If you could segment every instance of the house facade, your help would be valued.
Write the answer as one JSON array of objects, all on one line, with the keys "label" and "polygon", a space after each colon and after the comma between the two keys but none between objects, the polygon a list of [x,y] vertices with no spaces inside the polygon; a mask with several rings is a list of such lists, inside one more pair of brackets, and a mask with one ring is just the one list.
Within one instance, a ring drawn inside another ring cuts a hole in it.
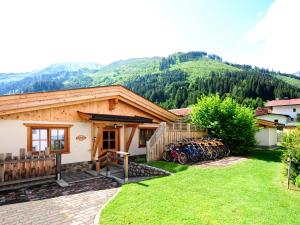
[{"label": "house facade", "polygon": [[47,151],[51,154],[61,154],[61,160],[62,164],[74,164],[84,162],[97,161],[102,152],[106,150],[112,150],[126,152],[132,155],[141,155],[146,153],[146,142],[152,135],[161,122],[175,122],[179,117],[122,86],[107,86],[105,87],[99,87],[57,91],[42,93],[19,94],[0,97],[0,154],[4,158],[6,153],[10,153],[14,156],[19,156],[22,151],[33,156]]},{"label": "house facade", "polygon": [[266,107],[272,114],[277,115],[278,115],[278,120],[281,114],[282,115],[287,116],[287,120],[286,123],[284,123],[287,128],[292,128],[297,126],[298,124],[299,126],[298,120],[298,116],[300,113],[300,98],[296,99],[285,99],[268,101],[266,104]]}]

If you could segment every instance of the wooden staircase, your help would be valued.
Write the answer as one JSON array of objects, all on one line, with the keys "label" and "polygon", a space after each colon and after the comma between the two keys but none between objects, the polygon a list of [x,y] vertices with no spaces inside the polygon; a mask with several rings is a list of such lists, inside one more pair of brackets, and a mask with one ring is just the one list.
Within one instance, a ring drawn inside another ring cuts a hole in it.
[{"label": "wooden staircase", "polygon": [[171,143],[176,143],[183,139],[184,138],[199,138],[204,137],[207,133],[203,130],[198,127],[195,126],[187,123],[170,123],[162,122],[156,130],[150,139],[147,141],[146,146],[147,162],[152,161],[161,160],[162,158],[162,154],[164,150],[165,146]]}]

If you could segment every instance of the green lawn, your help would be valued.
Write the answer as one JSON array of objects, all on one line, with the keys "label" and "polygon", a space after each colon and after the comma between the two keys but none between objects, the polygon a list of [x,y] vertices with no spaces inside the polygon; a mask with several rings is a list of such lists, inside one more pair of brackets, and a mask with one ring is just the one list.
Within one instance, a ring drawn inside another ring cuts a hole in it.
[{"label": "green lawn", "polygon": [[102,224],[165,224],[189,224],[226,224],[230,225],[239,224],[256,224],[260,225],[269,224],[271,225],[300,224],[300,192],[286,190],[285,185],[285,179],[282,173],[282,165],[280,162],[280,151],[264,151],[255,151],[250,155],[250,159],[235,165],[222,168],[199,168],[177,165],[177,164],[161,162],[152,163],[152,165],[166,169],[174,173],[174,176],[157,178],[138,183],[134,183],[123,186],[121,191],[115,199],[104,209],[100,220]]}]

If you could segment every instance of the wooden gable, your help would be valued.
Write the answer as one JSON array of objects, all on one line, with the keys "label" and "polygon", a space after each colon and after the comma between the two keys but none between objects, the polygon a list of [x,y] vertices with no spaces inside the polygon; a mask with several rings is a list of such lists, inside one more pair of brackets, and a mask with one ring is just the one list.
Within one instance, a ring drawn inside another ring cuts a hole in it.
[{"label": "wooden gable", "polygon": [[78,116],[78,111],[89,113],[134,116],[147,117],[153,119],[153,122],[168,121],[175,121],[177,116],[136,94],[121,86],[112,86],[111,88],[103,87],[73,90],[44,93],[36,94],[38,93],[0,97],[0,119],[24,120],[43,121],[48,121],[50,122],[63,121],[67,122],[72,121],[84,121]]}]

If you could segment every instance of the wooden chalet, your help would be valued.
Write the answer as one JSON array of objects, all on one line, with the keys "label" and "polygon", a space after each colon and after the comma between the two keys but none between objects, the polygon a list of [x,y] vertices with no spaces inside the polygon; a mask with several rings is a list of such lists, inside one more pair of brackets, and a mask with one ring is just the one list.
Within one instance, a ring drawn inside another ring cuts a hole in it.
[{"label": "wooden chalet", "polygon": [[[61,155],[61,167],[68,168],[84,169],[88,166],[98,171],[107,163],[107,157],[104,161],[107,151],[128,161],[128,155],[139,155],[146,154],[146,143],[162,122],[174,122],[178,120],[178,116],[166,110],[122,86],[110,86],[86,88],[39,93],[19,94],[0,97],[0,181],[4,182],[24,178],[32,178],[40,176],[55,176],[55,155]],[[116,158],[113,162],[119,162]]]}]

